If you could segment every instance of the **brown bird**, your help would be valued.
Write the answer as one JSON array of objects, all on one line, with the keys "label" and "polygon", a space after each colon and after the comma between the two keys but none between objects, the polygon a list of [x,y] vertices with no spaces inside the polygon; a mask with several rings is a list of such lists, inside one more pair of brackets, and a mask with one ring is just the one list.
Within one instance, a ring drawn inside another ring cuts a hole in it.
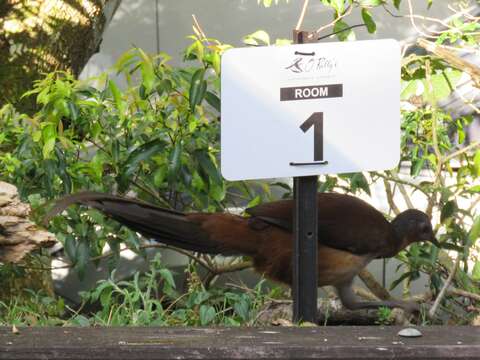
[{"label": "brown bird", "polygon": [[[184,249],[203,253],[229,255],[246,255],[251,257],[256,271],[271,279],[288,285],[292,284],[292,256],[293,246],[292,225],[294,202],[290,200],[282,200],[264,204],[245,210],[251,216],[247,217],[223,213],[191,213],[187,214],[162,208],[136,200],[106,194],[91,192],[83,192],[60,199],[46,217],[47,221],[70,205],[75,203],[84,205],[97,209],[131,229],[157,241]],[[319,193],[317,197],[318,205],[318,286],[331,285],[335,287],[344,306],[350,309],[389,307],[400,307],[410,311],[419,309],[416,304],[394,301],[358,301],[352,290],[352,283],[355,276],[373,259],[392,257],[411,243],[426,241],[436,243],[430,220],[426,214],[417,210],[407,210],[398,215],[392,222],[388,222],[382,214],[369,204],[352,196],[334,193]]]}]

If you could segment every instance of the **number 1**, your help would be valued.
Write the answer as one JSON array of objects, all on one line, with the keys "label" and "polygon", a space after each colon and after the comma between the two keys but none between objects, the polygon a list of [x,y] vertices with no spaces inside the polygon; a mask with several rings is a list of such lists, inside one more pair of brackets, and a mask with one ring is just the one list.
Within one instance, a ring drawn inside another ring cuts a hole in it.
[{"label": "number 1", "polygon": [[303,132],[307,132],[313,125],[314,128],[314,161],[323,161],[323,112],[314,112],[300,127]]}]

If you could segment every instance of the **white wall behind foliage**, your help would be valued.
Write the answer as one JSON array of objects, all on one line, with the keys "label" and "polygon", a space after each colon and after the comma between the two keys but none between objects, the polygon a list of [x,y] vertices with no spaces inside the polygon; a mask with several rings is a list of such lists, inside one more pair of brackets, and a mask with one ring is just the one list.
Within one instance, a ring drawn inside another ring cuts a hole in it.
[{"label": "white wall behind foliage", "polygon": [[[291,0],[287,3],[281,0],[279,5],[266,8],[257,4],[257,0],[123,0],[113,19],[105,33],[100,52],[92,58],[83,73],[83,77],[96,74],[109,68],[122,53],[134,46],[138,46],[149,52],[153,53],[157,51],[157,47],[173,56],[175,65],[180,63],[182,50],[191,42],[186,37],[193,33],[191,15],[195,14],[206,34],[223,42],[236,46],[242,46],[241,37],[260,29],[267,31],[273,38],[291,38],[291,33],[296,24],[303,2],[299,0]],[[356,28],[357,38],[361,39],[382,38],[394,38],[402,40],[415,34],[407,18],[393,18],[381,8],[374,11],[377,27],[377,33],[373,35],[367,33],[364,28]],[[320,0],[312,0],[304,22],[303,30],[314,30],[332,20],[332,11],[321,4]],[[414,0],[414,11],[418,14],[427,14],[432,17],[446,18],[452,14],[447,5],[454,5],[457,1],[441,0],[434,0],[431,9],[427,11],[427,0]],[[350,25],[362,23],[359,10],[355,8],[353,16],[346,19]],[[406,3],[404,0],[401,9],[402,14],[408,14]],[[398,13],[392,6],[392,12]]]}]

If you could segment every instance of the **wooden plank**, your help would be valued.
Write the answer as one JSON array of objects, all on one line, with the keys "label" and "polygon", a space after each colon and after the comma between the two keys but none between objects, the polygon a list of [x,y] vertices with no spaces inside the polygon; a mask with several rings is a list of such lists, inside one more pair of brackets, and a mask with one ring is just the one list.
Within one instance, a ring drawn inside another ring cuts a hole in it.
[{"label": "wooden plank", "polygon": [[423,335],[419,338],[402,338],[397,335],[399,327],[376,327],[319,327],[297,328],[292,327],[258,328],[175,328],[141,327],[94,328],[48,327],[20,328],[19,334],[13,334],[10,328],[0,328],[0,359],[104,359],[108,360],[161,359],[303,359],[313,358],[322,359],[400,359],[404,360],[413,359],[458,359],[469,360],[480,359],[480,327],[429,327],[419,328]]}]

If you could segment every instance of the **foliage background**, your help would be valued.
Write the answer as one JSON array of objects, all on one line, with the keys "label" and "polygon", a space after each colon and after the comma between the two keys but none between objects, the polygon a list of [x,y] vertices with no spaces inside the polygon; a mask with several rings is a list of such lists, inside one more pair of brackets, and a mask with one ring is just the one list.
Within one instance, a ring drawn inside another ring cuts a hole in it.
[{"label": "foliage background", "polygon": [[[17,111],[12,103],[0,109],[0,178],[16,185],[35,210],[35,218],[40,221],[51,199],[84,189],[132,195],[168,208],[187,211],[225,211],[274,199],[279,192],[286,197],[291,196],[290,184],[281,182],[225,182],[219,172],[220,81],[220,56],[229,46],[208,38],[197,23],[189,47],[185,50],[185,67],[171,67],[168,54],[150,55],[136,47],[121,56],[112,72],[81,82],[68,72],[51,72],[41,79],[23,96],[34,100],[36,109],[32,116]],[[475,84],[476,74],[451,59],[459,56],[457,50],[477,47],[478,18],[459,9],[458,15],[437,32],[426,34],[430,42],[422,44],[434,53],[407,52],[402,65],[402,158],[398,168],[384,172],[347,174],[321,177],[319,190],[369,195],[371,184],[382,182],[391,209],[390,218],[406,207],[414,207],[413,197],[420,193],[427,203],[426,212],[432,215],[442,248],[427,244],[416,244],[397,256],[403,262],[394,286],[403,284],[405,297],[409,297],[409,283],[423,273],[429,276],[430,290],[419,300],[430,304],[448,286],[449,291],[439,297],[445,322],[470,323],[478,314],[480,264],[476,242],[480,234],[480,218],[477,212],[480,166],[479,142],[475,141],[465,144],[465,131],[478,111],[473,103],[471,114],[454,118],[438,104],[453,92],[463,70],[469,73]],[[3,321],[44,324],[50,321],[64,323],[63,314],[68,313],[73,322],[79,324],[233,324],[251,323],[262,301],[280,296],[281,291],[275,288],[272,294],[261,294],[261,285],[254,291],[234,291],[209,287],[218,274],[249,267],[248,259],[235,259],[220,263],[209,257],[188,254],[192,260],[187,272],[189,285],[186,294],[177,294],[169,272],[157,258],[148,273],[126,282],[116,282],[114,275],[83,296],[85,307],[69,310],[62,300],[29,293],[33,299],[9,299],[4,301]],[[146,248],[155,246],[93,210],[70,208],[65,216],[57,217],[49,226],[64,245],[65,251],[79,277],[84,275],[86,264],[108,257],[111,270],[115,269],[122,244],[144,256]],[[371,9],[388,5],[378,0],[350,1],[322,0],[323,4],[332,11],[333,21],[321,29],[330,31],[342,41],[355,40],[354,29],[347,22],[351,12],[360,12],[366,28],[372,33],[377,31]],[[264,30],[245,36],[244,43],[254,46],[289,43],[285,39],[272,40]],[[3,265],[4,276],[17,276],[23,268]],[[124,90],[111,79],[113,74],[122,75],[128,85]],[[200,280],[195,270],[195,264],[206,268],[209,275]],[[109,245],[111,252],[102,254],[105,244]],[[272,6],[272,1],[262,1],[263,6]],[[101,306],[98,311],[93,306],[99,301]],[[398,7],[399,0],[389,4]],[[418,319],[431,322],[439,319]],[[28,310],[33,302],[36,309]]]}]

